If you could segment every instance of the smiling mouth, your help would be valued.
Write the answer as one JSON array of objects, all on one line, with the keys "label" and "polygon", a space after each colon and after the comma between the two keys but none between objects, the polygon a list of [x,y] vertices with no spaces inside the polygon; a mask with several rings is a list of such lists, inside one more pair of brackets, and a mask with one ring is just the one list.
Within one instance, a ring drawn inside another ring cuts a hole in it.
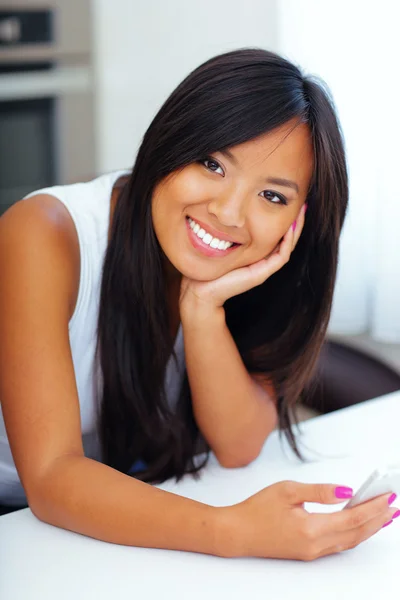
[{"label": "smiling mouth", "polygon": [[190,217],[185,217],[189,238],[194,248],[203,254],[210,257],[223,257],[230,253],[241,245],[237,243],[219,239],[213,236],[204,229],[202,229],[198,223]]},{"label": "smiling mouth", "polygon": [[225,239],[223,234],[219,237],[215,236],[207,230],[207,226],[204,226],[188,215],[186,218],[191,228],[197,236],[200,239],[207,245],[209,245],[213,248],[217,248],[220,250],[225,250],[232,246],[237,246],[242,244],[235,242],[231,239]]}]

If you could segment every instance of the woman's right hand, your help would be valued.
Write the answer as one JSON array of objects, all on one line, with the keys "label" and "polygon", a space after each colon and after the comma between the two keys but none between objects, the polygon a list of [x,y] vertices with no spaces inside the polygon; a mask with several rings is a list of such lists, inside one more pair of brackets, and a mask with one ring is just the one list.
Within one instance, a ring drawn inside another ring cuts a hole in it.
[{"label": "woman's right hand", "polygon": [[241,502],[232,506],[223,507],[222,555],[226,557],[235,557],[244,556],[303,560],[307,561],[353,548],[379,531],[391,519],[398,509],[389,506],[388,502],[392,494],[386,494],[357,506],[331,514],[309,513],[304,508],[303,503],[338,504],[345,501],[336,497],[336,490],[339,486],[328,484],[306,484],[289,481],[283,481],[270,486]]}]

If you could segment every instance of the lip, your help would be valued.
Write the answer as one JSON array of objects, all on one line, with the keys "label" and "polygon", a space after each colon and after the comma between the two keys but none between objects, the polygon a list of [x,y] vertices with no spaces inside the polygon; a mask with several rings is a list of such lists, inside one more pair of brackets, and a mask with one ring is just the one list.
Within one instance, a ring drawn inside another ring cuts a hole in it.
[{"label": "lip", "polygon": [[185,218],[185,223],[187,230],[189,239],[193,247],[204,255],[208,257],[216,257],[221,258],[226,256],[237,248],[240,246],[232,246],[225,250],[220,250],[212,248],[206,244],[195,234],[191,228],[189,223],[188,218]]},{"label": "lip", "polygon": [[189,217],[197,223],[208,233],[210,233],[213,237],[218,238],[218,239],[238,244],[242,244],[239,241],[224,233],[219,231],[212,227],[206,224],[205,224],[196,218],[194,218],[189,215],[186,215]]}]

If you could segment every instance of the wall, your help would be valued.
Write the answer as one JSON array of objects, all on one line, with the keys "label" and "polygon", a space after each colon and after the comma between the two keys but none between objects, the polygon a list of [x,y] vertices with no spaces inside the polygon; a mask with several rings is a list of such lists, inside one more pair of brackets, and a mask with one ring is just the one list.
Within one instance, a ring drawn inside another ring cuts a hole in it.
[{"label": "wall", "polygon": [[400,46],[398,31],[400,7],[396,0],[383,0],[378,4],[371,0],[337,0],[333,3],[316,0],[281,0],[277,5],[278,51],[300,64],[306,71],[322,76],[331,88],[344,132],[350,178],[350,204],[341,241],[338,276],[329,333],[345,341],[381,358],[400,372],[400,323],[399,319],[400,281],[398,276],[400,265],[398,226],[400,218],[400,194],[393,175],[398,171],[398,143],[400,128],[397,116],[400,85],[397,75]]},{"label": "wall", "polygon": [[140,3],[129,0],[93,0],[94,58],[95,76],[97,149],[96,164],[98,173],[131,166],[142,137],[151,120],[161,105],[177,84],[193,69],[212,56],[224,51],[245,46],[259,46],[269,49],[275,49],[277,45],[276,26],[276,0],[248,0],[244,3],[234,3],[230,0],[191,2],[180,0],[149,0]]}]

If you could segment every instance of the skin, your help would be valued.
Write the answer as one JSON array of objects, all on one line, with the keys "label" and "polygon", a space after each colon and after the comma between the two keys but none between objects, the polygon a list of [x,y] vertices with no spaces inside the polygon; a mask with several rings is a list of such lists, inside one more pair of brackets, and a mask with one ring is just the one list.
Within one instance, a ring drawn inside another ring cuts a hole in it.
[{"label": "skin", "polygon": [[[290,122],[275,131],[230,149],[235,158],[235,164],[219,151],[209,157],[211,162],[192,164],[166,178],[154,191],[152,207],[154,228],[164,254],[173,327],[181,316],[186,341],[194,327],[191,344],[203,337],[205,324],[211,321],[216,331],[225,300],[263,282],[287,262],[301,234],[305,219],[305,202],[313,169],[312,146],[308,126]],[[388,506],[389,494],[360,506],[332,515],[309,514],[302,506],[307,501],[334,504],[342,502],[335,495],[335,485],[306,485],[294,482],[281,482],[262,490],[242,503],[224,509],[221,530],[223,556],[255,556],[310,560],[352,548],[373,535],[392,519],[396,511]],[[192,246],[188,238],[185,220],[186,215],[211,226],[242,244],[234,252],[222,257],[206,257]],[[289,179],[297,185],[297,190],[279,185],[265,186],[263,180],[273,178]],[[287,197],[287,205],[272,203],[261,196],[273,198],[273,193],[267,194],[263,190],[282,193]],[[212,343],[202,354],[212,354]],[[266,506],[274,518],[266,518]],[[194,363],[200,369],[198,352]],[[192,373],[191,384],[197,382]],[[225,340],[221,337],[219,348]]]},{"label": "skin", "polygon": [[[154,229],[165,256],[166,269],[170,288],[174,288],[174,300],[170,302],[177,307],[189,291],[199,298],[207,296],[212,288],[215,302],[220,304],[230,296],[249,288],[248,275],[243,275],[240,285],[226,285],[223,275],[258,263],[266,257],[271,257],[279,247],[279,243],[287,233],[291,252],[300,235],[304,219],[301,211],[306,199],[313,167],[312,143],[307,125],[292,121],[264,135],[229,149],[236,162],[217,151],[204,162],[191,164],[165,178],[154,191],[152,206]],[[221,257],[206,257],[193,247],[188,238],[185,219],[188,215],[230,236],[241,245],[228,255]],[[298,191],[287,186],[267,183],[270,178],[280,178],[292,181],[297,185]],[[215,291],[217,279],[225,289],[222,294]],[[276,194],[285,195],[288,205],[281,204]],[[199,282],[215,282],[212,287],[198,286]],[[264,265],[264,280],[273,273]],[[292,223],[297,220],[296,232],[293,236]],[[276,266],[275,271],[285,263],[282,259]]]},{"label": "skin", "polygon": [[[164,491],[132,478],[84,456],[78,395],[69,339],[68,325],[76,304],[80,270],[79,244],[73,222],[66,208],[54,196],[39,194],[11,207],[0,219],[0,340],[0,400],[13,456],[33,513],[40,519],[56,526],[111,543],[199,552],[222,556],[263,556],[309,560],[353,547],[375,533],[394,516],[396,509],[388,507],[389,494],[358,507],[332,515],[309,515],[302,507],[303,502],[337,503],[334,486],[281,482],[264,489],[239,504],[225,507],[214,507]],[[186,286],[182,301],[174,288],[176,309],[190,316],[199,301],[211,310],[220,310],[225,298],[266,278],[289,258],[301,232],[304,216],[299,209],[304,202],[307,187],[304,166],[307,144],[289,144],[285,161],[280,153],[288,139],[284,135],[275,139],[253,141],[242,155],[243,146],[231,149],[242,156],[241,169],[222,163],[230,171],[227,180],[194,164],[160,185],[159,207],[154,203],[156,229],[165,254],[169,280]],[[242,237],[243,245],[234,256],[219,261],[198,256],[186,243],[183,216],[188,209],[197,211],[192,215]],[[261,208],[264,202],[257,194],[267,186],[257,184],[250,174],[259,176],[259,169],[263,176],[280,176],[304,178],[300,193],[290,208],[276,206]],[[168,199],[168,226],[178,238],[174,241],[166,226],[160,231],[159,210],[166,210],[161,198]],[[168,187],[179,176],[181,182],[200,182],[198,188],[184,187]],[[252,215],[250,207],[263,216],[264,230]],[[111,201],[114,208],[118,195],[117,186]],[[298,216],[296,231],[292,232],[291,223]],[[261,153],[262,147],[271,154]],[[297,139],[298,129],[291,140]],[[221,339],[229,339],[221,332]]]},{"label": "skin", "polygon": [[[175,337],[178,327],[182,322],[187,367],[195,417],[201,432],[223,466],[242,466],[254,460],[277,421],[275,389],[268,378],[247,372],[225,322],[224,304],[227,299],[262,283],[287,262],[303,228],[305,202],[313,168],[313,151],[308,127],[293,120],[271,132],[230,149],[230,157],[222,152],[177,170],[161,182],[154,191],[152,199],[152,215],[155,232],[164,254],[171,333]],[[186,219],[188,215],[201,222],[205,229],[214,233],[221,239],[230,239],[240,244],[231,252],[214,257],[206,256],[191,244]],[[296,219],[296,233],[291,226]],[[225,422],[224,431],[217,425]],[[285,185],[282,180],[292,182]]]}]

